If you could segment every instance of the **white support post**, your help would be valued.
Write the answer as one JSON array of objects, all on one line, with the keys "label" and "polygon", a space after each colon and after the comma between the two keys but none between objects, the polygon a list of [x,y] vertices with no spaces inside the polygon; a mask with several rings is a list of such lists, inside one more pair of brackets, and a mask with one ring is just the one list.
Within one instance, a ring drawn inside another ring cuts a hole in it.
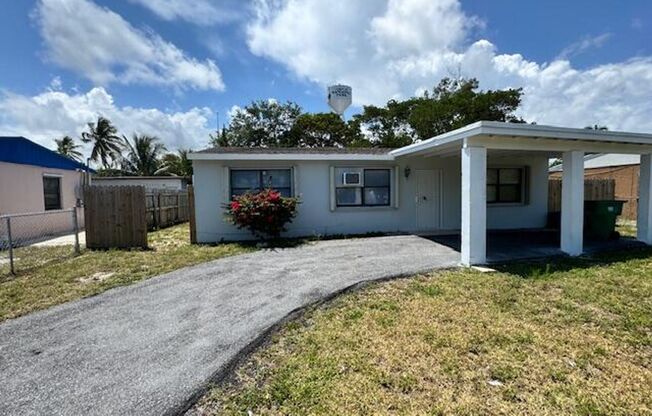
[{"label": "white support post", "polygon": [[652,246],[652,154],[641,155],[640,165],[639,188],[638,216],[637,221],[637,236],[638,240]]},{"label": "white support post", "polygon": [[487,163],[487,149],[482,147],[470,147],[465,144],[461,152],[462,187],[461,192],[462,196],[461,241],[461,265],[468,266],[486,263],[486,185]]},{"label": "white support post", "polygon": [[584,194],[584,152],[580,151],[569,151],[563,153],[562,196],[561,219],[561,250],[566,253],[572,256],[577,256],[583,253]]}]

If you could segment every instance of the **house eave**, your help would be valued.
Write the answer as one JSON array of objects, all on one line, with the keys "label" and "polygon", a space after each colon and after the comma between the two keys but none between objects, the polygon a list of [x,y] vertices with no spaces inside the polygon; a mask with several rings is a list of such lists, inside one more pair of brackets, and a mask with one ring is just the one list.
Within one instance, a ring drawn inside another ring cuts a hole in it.
[{"label": "house eave", "polygon": [[240,160],[255,161],[392,161],[396,158],[390,154],[375,155],[363,154],[294,154],[272,153],[259,153],[255,154],[249,153],[192,153],[187,156],[191,160],[203,160],[226,161]]}]

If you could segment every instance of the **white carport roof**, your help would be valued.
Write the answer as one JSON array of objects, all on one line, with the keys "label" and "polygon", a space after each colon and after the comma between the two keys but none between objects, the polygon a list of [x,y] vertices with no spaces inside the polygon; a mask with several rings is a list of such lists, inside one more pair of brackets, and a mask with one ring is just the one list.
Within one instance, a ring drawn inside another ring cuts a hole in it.
[{"label": "white carport roof", "polygon": [[397,157],[403,156],[432,155],[453,152],[465,145],[475,145],[485,147],[489,149],[535,151],[555,153],[572,150],[580,150],[590,153],[626,153],[639,154],[652,152],[652,134],[595,130],[539,125],[485,121],[480,121],[435,137],[391,151],[390,155]]}]

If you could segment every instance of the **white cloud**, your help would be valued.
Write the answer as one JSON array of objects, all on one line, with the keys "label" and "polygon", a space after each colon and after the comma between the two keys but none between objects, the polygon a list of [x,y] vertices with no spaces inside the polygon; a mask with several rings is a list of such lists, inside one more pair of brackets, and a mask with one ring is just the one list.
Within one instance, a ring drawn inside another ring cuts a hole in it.
[{"label": "white cloud", "polygon": [[580,54],[590,49],[603,47],[602,46],[612,37],[612,33],[603,33],[603,34],[591,37],[592,36],[587,36],[580,40],[571,44],[563,49],[558,56],[557,59],[566,59]]},{"label": "white cloud", "polygon": [[229,22],[236,20],[240,17],[240,13],[236,9],[235,5],[228,5],[229,2],[223,0],[219,2],[208,0],[129,0],[133,3],[137,3],[147,8],[163,19],[170,21],[178,19],[183,20],[195,24],[205,26]]},{"label": "white cloud", "polygon": [[[445,76],[457,75],[459,68],[463,76],[479,78],[482,88],[522,87],[525,94],[520,114],[530,122],[580,127],[597,123],[617,130],[652,131],[652,58],[645,57],[578,70],[567,59],[556,59],[549,63],[532,62],[519,54],[499,54],[494,43],[481,39],[469,43],[473,27],[483,24],[476,17],[465,15],[458,0],[419,0],[363,2],[304,0],[267,1],[259,0],[255,6],[255,18],[248,24],[247,31],[249,48],[255,54],[273,59],[283,64],[294,74],[323,86],[336,82],[352,85],[354,104],[384,104],[388,99],[405,97],[430,88]],[[605,34],[578,44],[565,53],[569,56],[605,42],[609,36]]]},{"label": "white cloud", "polygon": [[153,135],[158,136],[170,151],[179,148],[191,148],[198,149],[207,146],[210,122],[215,118],[209,108],[194,108],[181,112],[168,112],[153,108],[120,107],[115,104],[111,95],[102,87],[96,87],[85,93],[79,94],[69,94],[65,92],[49,90],[35,96],[28,96],[5,92],[0,97],[0,135],[22,135],[50,148],[54,147],[53,139],[68,135],[75,137],[80,137],[81,132],[85,130],[88,122],[95,121],[99,115],[108,117],[118,129],[119,133],[130,136],[134,133]]},{"label": "white cloud", "polygon": [[174,87],[180,89],[190,88],[222,91],[224,87],[220,71],[215,62],[209,59],[201,61],[191,57],[171,43],[164,40],[158,35],[150,30],[138,30],[120,16],[108,9],[86,0],[40,0],[34,14],[44,40],[47,58],[60,66],[74,71],[100,85],[106,85],[110,83],[161,85]]}]

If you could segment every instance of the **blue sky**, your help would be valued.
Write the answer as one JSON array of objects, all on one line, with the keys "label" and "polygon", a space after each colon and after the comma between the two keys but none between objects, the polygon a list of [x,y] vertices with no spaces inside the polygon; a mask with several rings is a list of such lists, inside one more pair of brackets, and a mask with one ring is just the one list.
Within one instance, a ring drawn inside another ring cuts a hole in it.
[{"label": "blue sky", "polygon": [[123,133],[147,133],[159,135],[171,149],[178,147],[202,147],[219,114],[221,122],[227,122],[227,114],[255,99],[293,100],[309,111],[329,111],[325,101],[325,86],[336,81],[353,85],[355,106],[347,112],[348,117],[364,104],[383,104],[387,99],[407,97],[433,86],[441,77],[453,74],[478,77],[483,88],[524,87],[525,95],[522,116],[533,122],[566,125],[605,124],[614,129],[652,131],[652,4],[648,1],[535,1],[380,0],[338,1],[296,0],[283,2],[210,0],[26,0],[5,2],[0,19],[0,135],[23,134],[51,147],[52,139],[64,134],[78,135],[87,123],[101,113],[114,120]]}]

